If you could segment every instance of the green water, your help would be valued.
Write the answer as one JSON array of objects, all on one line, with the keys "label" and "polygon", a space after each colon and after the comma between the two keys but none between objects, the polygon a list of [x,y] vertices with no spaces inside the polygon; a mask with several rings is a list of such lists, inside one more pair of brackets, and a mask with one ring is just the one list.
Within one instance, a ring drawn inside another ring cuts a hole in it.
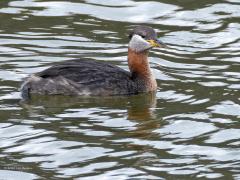
[{"label": "green water", "polygon": [[[215,0],[209,1],[185,0],[135,1],[127,0],[119,1],[115,0],[57,1],[28,0],[16,1],[0,1],[0,179],[154,179],[240,179],[240,131],[239,127],[240,111],[240,70],[240,2],[236,0]],[[158,31],[159,38],[170,47],[166,49],[153,49],[150,54],[150,62],[159,87],[157,94],[144,94],[128,97],[89,97],[37,96],[27,103],[20,102],[19,88],[23,78],[34,72],[38,72],[56,63],[85,57],[114,64],[127,70],[127,47],[129,30],[140,24],[152,26]]]}]

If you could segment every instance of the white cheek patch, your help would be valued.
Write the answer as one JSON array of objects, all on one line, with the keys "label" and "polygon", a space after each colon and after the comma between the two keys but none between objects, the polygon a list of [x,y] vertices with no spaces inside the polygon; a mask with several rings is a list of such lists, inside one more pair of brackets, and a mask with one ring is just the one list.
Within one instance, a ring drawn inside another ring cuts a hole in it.
[{"label": "white cheek patch", "polygon": [[149,43],[140,36],[138,35],[133,35],[133,37],[132,37],[130,42],[129,43],[129,48],[135,51],[136,52],[141,52],[145,50],[150,49],[152,47],[150,43]]}]

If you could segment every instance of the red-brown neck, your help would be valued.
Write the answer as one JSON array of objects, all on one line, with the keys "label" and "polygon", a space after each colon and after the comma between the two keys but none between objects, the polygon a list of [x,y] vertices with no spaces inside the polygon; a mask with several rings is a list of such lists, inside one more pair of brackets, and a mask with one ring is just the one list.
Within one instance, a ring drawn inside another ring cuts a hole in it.
[{"label": "red-brown neck", "polygon": [[134,51],[129,48],[128,51],[128,65],[132,75],[137,76],[137,78],[138,78],[142,79],[146,87],[146,91],[155,91],[157,87],[156,81],[151,72],[148,59],[148,51],[146,51],[138,53]]},{"label": "red-brown neck", "polygon": [[129,48],[128,51],[128,65],[131,72],[143,78],[149,76],[151,73],[148,60],[148,51],[137,53]]}]

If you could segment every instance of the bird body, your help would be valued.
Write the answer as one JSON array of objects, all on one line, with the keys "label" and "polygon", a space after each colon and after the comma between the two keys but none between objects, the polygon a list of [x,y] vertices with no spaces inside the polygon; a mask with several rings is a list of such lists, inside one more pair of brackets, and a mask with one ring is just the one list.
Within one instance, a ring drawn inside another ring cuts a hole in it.
[{"label": "bird body", "polygon": [[26,88],[32,92],[30,93],[45,94],[54,94],[77,95],[116,95],[137,94],[137,84],[133,83],[130,73],[116,66],[105,63],[95,61],[91,60],[73,60],[75,61],[61,63],[29,77],[23,85]]},{"label": "bird body", "polygon": [[[122,69],[117,66],[105,63],[106,62],[99,62],[91,60],[76,60],[60,63],[47,69],[32,75],[26,79],[21,88],[22,96],[27,99],[32,94],[48,94],[53,95],[57,94],[70,95],[94,95],[98,96],[121,95],[125,95],[138,94],[138,93],[154,91],[157,89],[157,83],[150,69],[148,58],[148,52],[152,47],[157,46],[156,41],[156,33],[152,28],[144,26],[139,26],[133,31],[130,38],[128,53],[128,63],[130,72]],[[146,36],[146,39],[142,38]]]}]

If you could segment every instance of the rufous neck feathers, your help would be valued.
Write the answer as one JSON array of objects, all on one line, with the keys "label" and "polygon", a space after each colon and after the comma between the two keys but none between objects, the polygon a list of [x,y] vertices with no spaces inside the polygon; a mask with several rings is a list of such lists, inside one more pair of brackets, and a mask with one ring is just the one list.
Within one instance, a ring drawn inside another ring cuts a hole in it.
[{"label": "rufous neck feathers", "polygon": [[146,51],[138,53],[134,51],[129,48],[128,51],[128,63],[130,71],[135,74],[139,76],[143,77],[150,76],[148,75],[152,73],[151,72],[148,60],[148,51]]},{"label": "rufous neck feathers", "polygon": [[148,59],[148,51],[146,51],[138,53],[129,48],[128,51],[128,62],[129,68],[131,72],[133,77],[143,82],[146,89],[144,90],[148,92],[151,91],[156,91],[157,87],[157,84],[155,79],[151,72]]}]

